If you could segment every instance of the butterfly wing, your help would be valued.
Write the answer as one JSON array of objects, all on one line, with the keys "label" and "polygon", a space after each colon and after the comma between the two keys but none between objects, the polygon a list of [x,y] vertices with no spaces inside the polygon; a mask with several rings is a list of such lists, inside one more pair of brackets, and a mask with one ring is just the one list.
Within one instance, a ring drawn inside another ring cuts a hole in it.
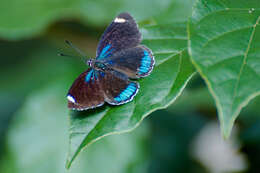
[{"label": "butterfly wing", "polygon": [[134,47],[140,44],[141,40],[141,34],[138,29],[138,27],[135,21],[131,15],[127,13],[120,13],[107,28],[104,32],[102,36],[98,45],[96,59],[99,60],[106,58],[112,55],[114,52],[119,51],[123,49]]},{"label": "butterfly wing", "polygon": [[136,82],[129,81],[127,76],[121,73],[116,71],[112,71],[108,70],[105,72],[94,70],[93,68],[89,68],[86,72],[83,73],[75,80],[70,89],[67,96],[68,102],[68,108],[76,110],[86,110],[92,108],[98,107],[103,105],[105,101],[112,105],[118,105],[126,103],[132,100],[137,93],[139,89],[139,84]]},{"label": "butterfly wing", "polygon": [[129,81],[127,76],[119,72],[111,70],[110,72],[110,70],[105,73],[104,80],[102,80],[102,87],[104,91],[105,95],[105,101],[110,104],[113,105],[118,105],[126,103],[131,101],[137,93],[139,89],[139,84],[136,82]]},{"label": "butterfly wing", "polygon": [[137,78],[144,77],[150,74],[152,70],[155,63],[155,61],[151,50],[144,46],[140,45],[139,46],[131,48],[130,48],[120,51],[117,52],[110,57],[103,60],[106,65],[107,63],[109,67],[115,70],[125,74],[131,78]]},{"label": "butterfly wing", "polygon": [[92,68],[89,68],[89,69],[81,74],[74,82],[69,90],[68,94],[67,95],[68,103],[68,107],[71,109],[80,110],[84,110],[101,106],[104,104],[104,94],[102,88],[102,84],[101,82],[104,75],[102,72],[97,71]]}]

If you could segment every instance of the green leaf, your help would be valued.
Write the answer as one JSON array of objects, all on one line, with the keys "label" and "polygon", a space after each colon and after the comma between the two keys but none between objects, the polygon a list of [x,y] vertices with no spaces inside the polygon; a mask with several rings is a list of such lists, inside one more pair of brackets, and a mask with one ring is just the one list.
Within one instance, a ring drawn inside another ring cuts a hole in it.
[{"label": "green leaf", "polygon": [[229,136],[234,122],[240,111],[249,101],[260,93],[260,27],[259,23],[260,17],[260,5],[259,0],[251,0],[247,1],[241,0],[198,0],[193,9],[193,13],[189,23],[188,31],[189,39],[189,51],[193,62],[199,72],[206,82],[209,89],[215,100],[217,107],[223,135],[226,139]]},{"label": "green leaf", "polygon": [[186,50],[187,38],[185,24],[179,24],[172,25],[159,25],[145,27],[141,30],[144,38],[143,43],[153,50],[156,60],[156,65],[151,75],[145,78],[138,80],[140,84],[140,88],[139,92],[132,102],[119,106],[110,106],[106,105],[101,108],[80,112],[72,112],[70,116],[70,140],[69,153],[67,161],[68,169],[73,161],[82,149],[101,138],[108,135],[121,133],[130,131],[137,127],[146,116],[155,110],[165,108],[175,100],[181,93],[194,71],[192,64],[190,63],[188,54]]},{"label": "green leaf", "polygon": [[[2,0],[0,8],[1,13],[0,18],[1,23],[0,28],[0,37],[5,39],[16,40],[27,38],[43,33],[50,24],[58,20],[68,20],[77,19],[83,23],[88,25],[103,26],[111,21],[112,18],[120,12],[127,11],[131,13],[139,20],[143,20],[148,17],[160,14],[164,9],[168,7],[172,0],[163,0],[159,1],[155,0],[141,0],[143,1],[135,0],[130,1],[128,0],[80,0],[24,0],[23,1],[17,0],[12,0],[12,2],[6,0]],[[150,8],[146,8],[148,3]]]},{"label": "green leaf", "polygon": [[142,128],[138,128],[135,133],[131,133],[122,135],[111,136],[93,145],[79,157],[79,160],[68,172],[64,166],[66,155],[68,135],[67,127],[68,123],[66,104],[64,97],[64,91],[68,88],[64,85],[63,80],[57,80],[56,82],[49,85],[30,94],[24,102],[23,107],[16,113],[10,126],[7,136],[8,151],[0,162],[1,172],[10,173],[42,173],[46,172],[51,173],[82,173],[89,172],[102,173],[107,172],[120,173],[129,171],[130,167],[133,171],[131,172],[142,172],[137,170],[142,169],[146,169],[147,157],[147,151],[145,147],[147,146],[148,126],[142,126]]},{"label": "green leaf", "polygon": [[159,12],[161,13],[153,18],[159,23],[169,23],[169,19],[170,20],[173,22],[180,22],[187,21],[188,19],[191,15],[192,10],[191,10],[195,0],[172,0],[171,2],[163,12]]}]

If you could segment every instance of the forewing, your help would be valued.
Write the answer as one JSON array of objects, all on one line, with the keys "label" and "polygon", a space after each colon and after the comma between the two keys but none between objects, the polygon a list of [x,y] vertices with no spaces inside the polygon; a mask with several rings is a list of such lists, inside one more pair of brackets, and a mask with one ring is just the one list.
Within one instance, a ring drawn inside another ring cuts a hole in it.
[{"label": "forewing", "polygon": [[120,13],[107,28],[104,32],[102,36],[98,45],[96,59],[100,60],[106,58],[110,56],[115,52],[124,49],[134,47],[140,44],[141,38],[141,34],[138,29],[138,27],[135,21],[132,16],[128,13]]},{"label": "forewing", "polygon": [[155,59],[154,58],[151,50],[144,46],[140,45],[139,46],[122,50],[118,52],[117,52],[110,57],[104,60],[107,65],[115,70],[125,74],[131,78],[137,78],[144,77],[150,74],[153,68],[155,63]]},{"label": "forewing", "polygon": [[68,104],[68,108],[78,110],[84,110],[97,107],[103,105],[104,103],[104,93],[101,87],[101,82],[104,75],[97,71],[92,68],[89,68],[89,69],[81,74],[80,75],[74,82],[69,90],[68,95],[67,93]]},{"label": "forewing", "polygon": [[139,84],[136,82],[129,81],[127,76],[119,72],[115,71],[107,71],[105,74],[104,80],[102,80],[102,85],[105,95],[105,101],[110,104],[113,105],[118,105],[126,103],[132,100],[137,93],[139,89]]}]

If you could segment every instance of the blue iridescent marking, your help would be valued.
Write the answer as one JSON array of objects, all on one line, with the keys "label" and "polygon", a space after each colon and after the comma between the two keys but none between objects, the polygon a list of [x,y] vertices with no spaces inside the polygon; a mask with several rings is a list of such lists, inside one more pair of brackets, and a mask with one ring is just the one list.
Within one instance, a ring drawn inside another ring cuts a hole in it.
[{"label": "blue iridescent marking", "polygon": [[111,50],[110,50],[103,55],[105,57],[106,57],[110,56],[113,50],[112,48]]},{"label": "blue iridescent marking", "polygon": [[98,79],[98,75],[96,71],[94,71],[94,75],[96,80]]},{"label": "blue iridescent marking", "polygon": [[119,97],[117,97],[113,99],[116,101],[119,102],[121,101],[121,98]]},{"label": "blue iridescent marking", "polygon": [[103,57],[107,51],[111,46],[110,45],[106,45],[108,46],[104,47],[100,55],[100,57]]},{"label": "blue iridescent marking", "polygon": [[93,70],[94,72],[93,68],[90,72],[89,70],[89,73],[86,75],[85,80],[87,82],[89,82],[93,74]]},{"label": "blue iridescent marking", "polygon": [[106,76],[105,75],[105,73],[101,71],[99,72],[102,77]]},{"label": "blue iridescent marking", "polygon": [[[85,78],[86,83],[87,82],[92,81],[94,81],[98,79],[98,72],[92,69],[93,70],[89,71]],[[104,74],[104,73],[102,73],[101,75],[103,78]]]},{"label": "blue iridescent marking", "polygon": [[115,101],[120,102],[128,100],[130,97],[131,99],[131,96],[135,93],[137,88],[136,87],[135,83],[130,83],[125,90],[121,92],[118,96],[114,98]]},{"label": "blue iridescent marking", "polygon": [[110,59],[107,63],[111,65],[112,63],[113,65],[113,61],[111,60]]},{"label": "blue iridescent marking", "polygon": [[151,63],[151,58],[148,52],[146,51],[144,51],[144,55],[142,59],[141,58],[141,63],[138,74],[141,74],[139,75],[147,73],[150,69]]},{"label": "blue iridescent marking", "polygon": [[98,58],[96,59],[102,59],[107,57],[112,53],[113,49],[109,50],[111,47],[111,45],[108,45],[104,47],[101,52]]}]

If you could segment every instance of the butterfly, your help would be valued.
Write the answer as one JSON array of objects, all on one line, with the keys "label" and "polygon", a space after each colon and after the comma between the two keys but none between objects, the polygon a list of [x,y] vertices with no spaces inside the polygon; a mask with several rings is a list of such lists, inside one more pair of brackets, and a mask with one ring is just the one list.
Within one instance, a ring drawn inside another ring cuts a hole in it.
[{"label": "butterfly", "polygon": [[99,42],[96,53],[96,58],[90,59],[86,62],[90,67],[77,78],[72,85],[67,95],[69,109],[78,110],[85,110],[102,106],[105,102],[111,105],[120,105],[132,101],[135,96],[138,92],[140,86],[138,82],[129,79],[136,79],[147,76],[151,73],[155,63],[155,60],[152,51],[144,45],[140,45],[141,39],[141,34],[135,21],[129,13],[120,13],[105,30]]}]

